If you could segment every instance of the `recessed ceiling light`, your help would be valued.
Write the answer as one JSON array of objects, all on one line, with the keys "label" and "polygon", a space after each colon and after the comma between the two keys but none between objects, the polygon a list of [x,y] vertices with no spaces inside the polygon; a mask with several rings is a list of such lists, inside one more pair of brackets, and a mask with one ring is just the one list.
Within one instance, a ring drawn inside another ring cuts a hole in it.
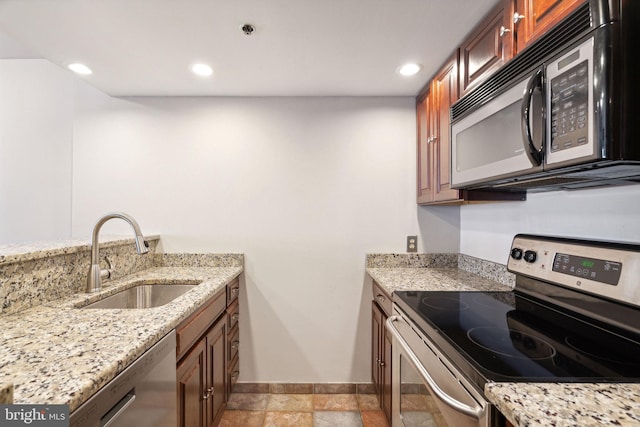
[{"label": "recessed ceiling light", "polygon": [[402,65],[398,70],[399,73],[404,76],[411,76],[416,74],[422,69],[421,65],[414,63],[409,63]]},{"label": "recessed ceiling light", "polygon": [[84,75],[88,75],[92,74],[92,70],[87,66],[83,64],[79,63],[73,63],[68,65],[68,68],[78,74]]},{"label": "recessed ceiling light", "polygon": [[191,66],[191,68],[192,72],[200,76],[211,76],[213,73],[213,69],[208,65],[200,63],[196,63]]}]

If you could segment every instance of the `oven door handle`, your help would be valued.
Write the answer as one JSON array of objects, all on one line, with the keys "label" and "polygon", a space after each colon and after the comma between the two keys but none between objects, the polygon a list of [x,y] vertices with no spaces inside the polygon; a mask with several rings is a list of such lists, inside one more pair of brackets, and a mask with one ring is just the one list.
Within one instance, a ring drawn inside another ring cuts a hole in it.
[{"label": "oven door handle", "polygon": [[396,341],[402,348],[411,362],[417,370],[422,379],[430,386],[436,396],[440,398],[443,402],[457,411],[474,418],[480,419],[486,409],[480,405],[473,407],[459,401],[445,393],[432,378],[407,343],[393,323],[399,320],[399,316],[393,315],[386,320],[386,325]]}]

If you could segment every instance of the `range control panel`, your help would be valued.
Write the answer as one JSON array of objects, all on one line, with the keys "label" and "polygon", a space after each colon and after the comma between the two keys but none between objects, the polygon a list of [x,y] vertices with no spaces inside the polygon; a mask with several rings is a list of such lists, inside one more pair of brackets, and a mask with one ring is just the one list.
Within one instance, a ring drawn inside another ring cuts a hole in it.
[{"label": "range control panel", "polygon": [[640,245],[628,243],[595,241],[578,239],[518,234],[514,238],[510,251],[507,266],[512,273],[576,289],[640,306]]}]

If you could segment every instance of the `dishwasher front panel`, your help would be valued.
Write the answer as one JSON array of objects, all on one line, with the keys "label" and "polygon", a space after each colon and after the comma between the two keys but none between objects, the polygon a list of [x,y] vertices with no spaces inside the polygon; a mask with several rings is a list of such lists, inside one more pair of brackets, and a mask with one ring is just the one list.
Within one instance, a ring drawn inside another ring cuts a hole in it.
[{"label": "dishwasher front panel", "polygon": [[176,368],[176,340],[175,331],[171,331],[156,344],[70,415],[70,427],[175,427],[177,423]]}]

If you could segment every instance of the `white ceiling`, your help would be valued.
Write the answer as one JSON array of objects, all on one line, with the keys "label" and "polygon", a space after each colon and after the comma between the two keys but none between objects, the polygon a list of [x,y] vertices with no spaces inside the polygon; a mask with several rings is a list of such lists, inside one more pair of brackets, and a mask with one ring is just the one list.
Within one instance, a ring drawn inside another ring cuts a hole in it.
[{"label": "white ceiling", "polygon": [[[0,0],[0,30],[10,37],[0,36],[0,57],[26,57],[31,52],[64,67],[73,62],[82,62],[92,68],[93,74],[83,78],[102,91],[114,96],[192,96],[197,95],[234,96],[414,96],[478,22],[500,0]],[[413,78],[402,77],[395,71],[404,62],[418,62],[425,68]],[[208,78],[197,77],[188,70],[193,62],[206,62],[214,68],[214,75]],[[257,29],[253,35],[245,36],[238,28],[245,23],[252,23]]]}]

